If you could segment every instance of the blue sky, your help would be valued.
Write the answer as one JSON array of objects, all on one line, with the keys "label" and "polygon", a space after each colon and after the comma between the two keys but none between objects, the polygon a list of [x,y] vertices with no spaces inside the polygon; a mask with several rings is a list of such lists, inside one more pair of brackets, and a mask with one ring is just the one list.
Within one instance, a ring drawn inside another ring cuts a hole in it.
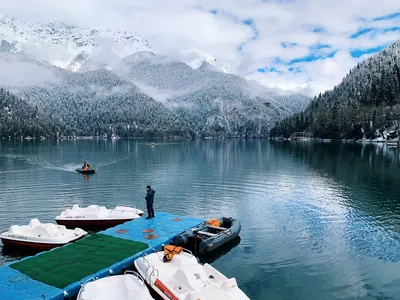
[{"label": "blue sky", "polygon": [[[327,28],[322,24],[308,24],[304,22],[300,22],[301,29],[299,33],[308,36],[315,35],[314,42],[302,43],[300,39],[290,40],[290,33],[286,39],[271,35],[274,39],[274,43],[279,43],[280,49],[276,49],[275,54],[265,58],[269,63],[255,65],[247,76],[263,81],[263,78],[269,78],[263,82],[266,86],[286,88],[285,78],[303,78],[303,82],[300,81],[297,87],[292,83],[295,89],[303,90],[312,95],[324,90],[333,88],[348,71],[352,67],[359,61],[392,45],[395,41],[400,39],[400,5],[381,14],[377,12],[364,17],[353,15],[348,27],[341,25],[341,32],[334,29],[335,25],[329,24],[331,28]],[[237,50],[242,56],[256,50],[250,45],[254,42],[261,46],[258,42],[262,34],[265,24],[258,25],[257,19],[252,18],[240,19],[228,10],[210,9],[210,13],[220,18],[230,18],[235,22],[240,22],[251,28],[252,36],[238,45]],[[325,62],[328,75],[330,71],[329,65],[336,71],[338,76],[328,76],[328,81],[323,83],[324,71],[310,79],[308,72],[310,68],[315,65],[323,69]],[[283,83],[279,85],[274,84],[274,79],[279,78]],[[286,57],[279,56],[280,52],[284,53],[293,52]],[[286,7],[286,3],[275,3],[276,6]],[[293,37],[298,31],[296,26],[293,30]],[[301,49],[302,55],[296,55],[298,49]],[[303,84],[306,77],[308,84]],[[264,45],[268,48],[268,41]],[[337,59],[343,59],[342,63]],[[335,39],[340,40],[339,44]],[[246,52],[249,47],[250,51]],[[264,38],[268,39],[268,35]]]},{"label": "blue sky", "polygon": [[122,29],[137,32],[142,38],[146,39],[157,52],[175,56],[185,61],[198,60],[211,55],[223,66],[244,77],[255,80],[268,87],[275,87],[290,91],[301,91],[310,95],[332,88],[340,81],[357,62],[387,47],[400,38],[400,1],[390,0],[253,0],[168,0],[87,0],[83,2],[76,0],[63,1],[35,0],[35,6],[26,7],[26,0],[0,0],[0,4],[3,10],[27,21],[63,21],[80,26],[92,28]]}]

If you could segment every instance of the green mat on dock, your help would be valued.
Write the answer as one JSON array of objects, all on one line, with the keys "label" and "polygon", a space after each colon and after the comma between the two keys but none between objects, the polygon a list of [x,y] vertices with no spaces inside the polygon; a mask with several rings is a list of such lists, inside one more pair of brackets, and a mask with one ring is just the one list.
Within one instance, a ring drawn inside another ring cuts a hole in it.
[{"label": "green mat on dock", "polygon": [[125,239],[116,238],[111,236],[100,234],[95,234],[78,241],[37,256],[32,257],[10,265],[9,267],[18,270],[23,273],[34,279],[52,286],[63,289],[69,285],[110,266],[148,248],[147,244],[140,242],[136,242]]}]

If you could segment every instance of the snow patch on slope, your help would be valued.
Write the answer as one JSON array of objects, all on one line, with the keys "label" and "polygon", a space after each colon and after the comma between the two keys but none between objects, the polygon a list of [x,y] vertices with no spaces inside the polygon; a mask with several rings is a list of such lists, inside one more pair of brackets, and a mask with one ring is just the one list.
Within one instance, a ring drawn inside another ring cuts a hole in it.
[{"label": "snow patch on slope", "polygon": [[181,60],[190,66],[194,69],[196,69],[200,68],[203,63],[207,63],[214,68],[215,71],[217,71],[229,74],[234,74],[235,72],[228,66],[223,65],[214,57],[198,49],[190,49],[192,50],[187,50],[182,52],[182,58]]}]

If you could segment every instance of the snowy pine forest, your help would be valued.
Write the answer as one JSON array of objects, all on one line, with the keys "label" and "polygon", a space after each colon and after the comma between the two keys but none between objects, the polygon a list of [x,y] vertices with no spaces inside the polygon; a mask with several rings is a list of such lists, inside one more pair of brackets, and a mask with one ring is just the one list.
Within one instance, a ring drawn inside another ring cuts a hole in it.
[{"label": "snowy pine forest", "polygon": [[[36,107],[41,114],[49,116],[59,125],[51,128],[64,128],[58,134],[64,136],[117,136],[125,138],[149,137],[153,138],[170,137],[196,138],[209,137],[246,137],[251,136],[266,137],[272,125],[281,118],[292,114],[309,102],[306,96],[281,96],[273,94],[261,86],[262,91],[255,93],[246,80],[235,75],[204,69],[195,70],[181,62],[165,62],[161,65],[140,62],[140,76],[136,73],[135,68],[122,62],[124,68],[112,70],[103,69],[83,72],[74,72],[45,63],[36,61],[19,53],[9,53],[2,56],[3,62],[7,65],[11,73],[21,68],[28,71],[22,79],[24,83],[7,89],[20,98],[20,105],[25,102],[28,107]],[[14,136],[24,135],[20,128],[16,127]],[[39,74],[44,80],[38,83],[33,74]],[[293,101],[293,97],[298,97],[299,101]],[[127,65],[130,72],[125,74]],[[32,84],[25,83],[33,80]],[[132,56],[144,54],[138,53]]]},{"label": "snowy pine forest", "polygon": [[271,131],[271,137],[281,137],[288,138],[295,132],[311,132],[315,138],[342,139],[376,139],[380,138],[387,139],[389,133],[395,134],[391,137],[397,137],[400,130],[400,40],[388,48],[368,58],[352,69],[339,85],[332,90],[319,95],[314,98],[305,110],[300,112],[277,123]]},{"label": "snowy pine forest", "polygon": [[3,138],[27,136],[35,137],[70,136],[118,136],[122,138],[178,138],[231,137],[267,137],[271,128],[276,122],[305,108],[311,99],[301,94],[282,95],[263,86],[226,71],[218,66],[215,59],[203,61],[196,68],[185,62],[156,53],[146,42],[134,33],[83,29],[62,23],[40,24],[26,24],[11,17],[0,15],[0,87],[7,91],[2,99],[1,120],[9,120],[7,124],[1,122],[0,129]]},{"label": "snowy pine forest", "polygon": [[58,123],[48,116],[39,112],[37,107],[32,107],[8,91],[7,91],[0,87],[0,137],[17,138],[15,137],[40,136],[45,137],[47,136],[56,137],[56,133],[65,130]]}]

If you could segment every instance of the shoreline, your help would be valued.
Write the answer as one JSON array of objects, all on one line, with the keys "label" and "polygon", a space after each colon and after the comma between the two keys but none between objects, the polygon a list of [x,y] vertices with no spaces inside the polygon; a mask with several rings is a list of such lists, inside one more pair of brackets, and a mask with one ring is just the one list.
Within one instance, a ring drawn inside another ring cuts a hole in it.
[{"label": "shoreline", "polygon": [[295,139],[287,138],[270,138],[270,140],[278,141],[299,142],[307,142],[312,141],[312,142],[316,141],[321,142],[332,142],[353,143],[363,143],[380,144],[384,144],[399,145],[400,141],[399,139],[387,140],[389,139],[356,139],[358,140],[352,139],[333,139],[311,138],[299,138]]},{"label": "shoreline", "polygon": [[36,141],[53,140],[51,141],[59,140],[67,141],[78,140],[94,140],[98,141],[102,140],[106,141],[127,140],[139,140],[170,141],[184,141],[207,140],[220,140],[231,139],[246,140],[250,139],[253,140],[260,139],[264,140],[268,140],[271,138],[267,137],[249,136],[248,137],[234,136],[222,136],[216,137],[212,136],[196,137],[182,137],[178,136],[158,137],[145,136],[141,137],[114,137],[92,136],[77,136],[47,137],[41,136],[39,137],[24,136],[20,137],[0,137],[0,141]]},{"label": "shoreline", "polygon": [[110,141],[114,142],[118,140],[129,141],[134,141],[138,140],[145,141],[189,141],[212,140],[267,140],[276,141],[299,142],[322,142],[327,143],[331,142],[377,144],[387,144],[400,147],[400,142],[399,138],[393,139],[392,140],[388,139],[334,139],[312,138],[285,138],[281,137],[277,138],[252,136],[247,137],[237,136],[225,136],[215,137],[211,136],[199,137],[182,137],[178,136],[158,137],[142,136],[144,137],[124,137],[114,136],[110,137],[98,136],[67,136],[49,137],[39,136],[41,137],[22,136],[20,137],[7,137],[0,137],[0,141],[72,141],[79,140],[102,141]]}]

